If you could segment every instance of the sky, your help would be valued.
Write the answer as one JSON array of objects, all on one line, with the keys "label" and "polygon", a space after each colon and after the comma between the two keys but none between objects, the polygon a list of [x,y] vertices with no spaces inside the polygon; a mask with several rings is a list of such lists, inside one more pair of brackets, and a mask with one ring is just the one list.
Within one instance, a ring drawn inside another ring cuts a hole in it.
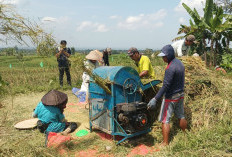
[{"label": "sky", "polygon": [[186,11],[181,5],[183,2],[191,8],[195,8],[202,14],[202,10],[205,0],[124,0],[4,0],[4,3],[9,3],[14,5],[18,13],[27,18],[37,21],[46,32],[53,34],[57,43],[61,40],[66,40],[69,47],[74,47],[80,49],[103,49],[110,46],[113,49],[128,49],[131,47],[135,47],[139,49],[144,49],[149,48],[154,50],[159,49],[168,44],[171,44],[173,39],[178,36],[177,34],[180,24],[184,24],[189,25],[189,21],[190,17]]}]

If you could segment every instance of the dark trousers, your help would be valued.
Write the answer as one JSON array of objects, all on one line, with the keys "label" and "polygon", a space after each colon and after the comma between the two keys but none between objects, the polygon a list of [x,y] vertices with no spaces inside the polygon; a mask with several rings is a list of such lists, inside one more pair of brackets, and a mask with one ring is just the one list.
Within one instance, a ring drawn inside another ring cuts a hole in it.
[{"label": "dark trousers", "polygon": [[105,66],[109,66],[109,61],[106,61],[105,64]]},{"label": "dark trousers", "polygon": [[67,78],[67,82],[70,86],[71,84],[71,78],[70,71],[69,67],[59,67],[59,77],[60,85],[63,86],[63,81],[64,71],[65,71]]}]

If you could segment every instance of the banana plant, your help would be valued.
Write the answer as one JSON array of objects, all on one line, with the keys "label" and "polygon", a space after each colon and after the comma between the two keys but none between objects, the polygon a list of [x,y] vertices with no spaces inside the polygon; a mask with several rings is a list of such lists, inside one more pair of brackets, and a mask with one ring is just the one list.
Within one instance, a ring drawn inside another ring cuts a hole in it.
[{"label": "banana plant", "polygon": [[[204,10],[204,15],[202,18],[194,7],[193,11],[189,6],[188,6],[184,3],[182,3],[183,7],[184,7],[191,17],[190,22],[190,26],[182,25],[178,32],[179,33],[185,33],[186,35],[191,34],[195,34],[196,38],[200,44],[198,45],[203,45],[202,48],[202,52],[203,50],[205,55],[205,59],[207,62],[206,51],[206,40],[210,41],[211,47],[210,60],[210,64],[216,65],[216,60],[217,56],[216,52],[220,52],[216,49],[221,46],[221,42],[224,37],[226,37],[227,41],[227,45],[231,40],[232,22],[232,16],[227,14],[224,14],[223,8],[221,6],[217,6],[213,1],[214,0],[206,0],[206,2]],[[214,60],[212,60],[213,56],[214,54]]]}]

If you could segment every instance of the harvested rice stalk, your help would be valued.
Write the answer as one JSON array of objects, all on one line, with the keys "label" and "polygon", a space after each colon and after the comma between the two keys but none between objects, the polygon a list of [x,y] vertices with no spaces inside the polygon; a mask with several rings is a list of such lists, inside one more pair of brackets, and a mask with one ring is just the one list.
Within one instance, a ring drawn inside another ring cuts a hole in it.
[{"label": "harvested rice stalk", "polygon": [[181,57],[180,59],[183,63],[185,67],[185,90],[186,94],[193,98],[198,95],[206,96],[208,93],[212,93],[214,94],[218,93],[218,90],[215,85],[213,79],[211,75],[212,73],[206,67],[204,61],[202,61],[200,57],[195,57],[190,56],[186,57]]},{"label": "harvested rice stalk", "polygon": [[82,62],[82,66],[81,66],[83,70],[83,71],[87,72],[87,74],[91,77],[92,77],[95,82],[96,83],[103,89],[104,89],[107,94],[111,95],[111,91],[110,90],[107,86],[107,84],[110,84],[111,82],[107,80],[103,79],[97,75],[93,73],[92,72],[92,71],[84,66],[83,61]]}]

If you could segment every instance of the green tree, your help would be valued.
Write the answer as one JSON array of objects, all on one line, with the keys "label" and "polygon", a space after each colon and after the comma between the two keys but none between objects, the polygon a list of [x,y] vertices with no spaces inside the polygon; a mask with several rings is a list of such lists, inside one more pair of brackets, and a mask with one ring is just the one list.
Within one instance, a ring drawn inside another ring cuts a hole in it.
[{"label": "green tree", "polygon": [[204,16],[202,17],[199,15],[195,8],[193,10],[188,7],[185,3],[182,4],[191,17],[190,22],[190,26],[186,26],[182,25],[178,33],[185,33],[186,35],[190,34],[194,34],[199,42],[199,46],[201,46],[203,51],[205,55],[205,59],[207,62],[206,53],[206,41],[207,39],[210,43],[211,47],[210,58],[210,65],[216,65],[217,63],[216,61],[217,55],[220,51],[219,50],[222,46],[221,47],[221,42],[223,38],[227,38],[227,44],[229,44],[228,41],[231,41],[230,37],[232,24],[231,15],[225,14],[224,15],[223,10],[221,6],[217,6],[213,1],[214,0],[206,0],[206,4],[204,10]]},{"label": "green tree", "polygon": [[27,18],[22,17],[22,16],[15,12],[13,5],[2,3],[5,1],[1,1],[0,4],[0,35],[1,33],[0,41],[8,43],[7,42],[10,40],[15,41],[21,44],[29,45],[29,43],[33,43],[37,48],[39,46],[42,47],[46,46],[42,44],[46,41],[49,44],[48,47],[52,44],[54,40],[51,34],[48,34],[45,32],[43,30],[37,23]]},{"label": "green tree", "polygon": [[220,6],[222,6],[225,13],[229,13],[230,15],[232,12],[232,1],[230,0],[216,0],[216,3]]},{"label": "green tree", "polygon": [[39,42],[36,49],[37,53],[37,55],[44,56],[50,56],[55,54],[56,46],[57,45],[51,34],[44,34],[46,35],[42,37],[41,41],[39,41]]},{"label": "green tree", "polygon": [[74,54],[75,54],[75,48],[73,47],[71,47],[71,53]]},{"label": "green tree", "polygon": [[146,48],[143,53],[146,55],[151,55],[153,52],[153,50],[148,48]]}]

